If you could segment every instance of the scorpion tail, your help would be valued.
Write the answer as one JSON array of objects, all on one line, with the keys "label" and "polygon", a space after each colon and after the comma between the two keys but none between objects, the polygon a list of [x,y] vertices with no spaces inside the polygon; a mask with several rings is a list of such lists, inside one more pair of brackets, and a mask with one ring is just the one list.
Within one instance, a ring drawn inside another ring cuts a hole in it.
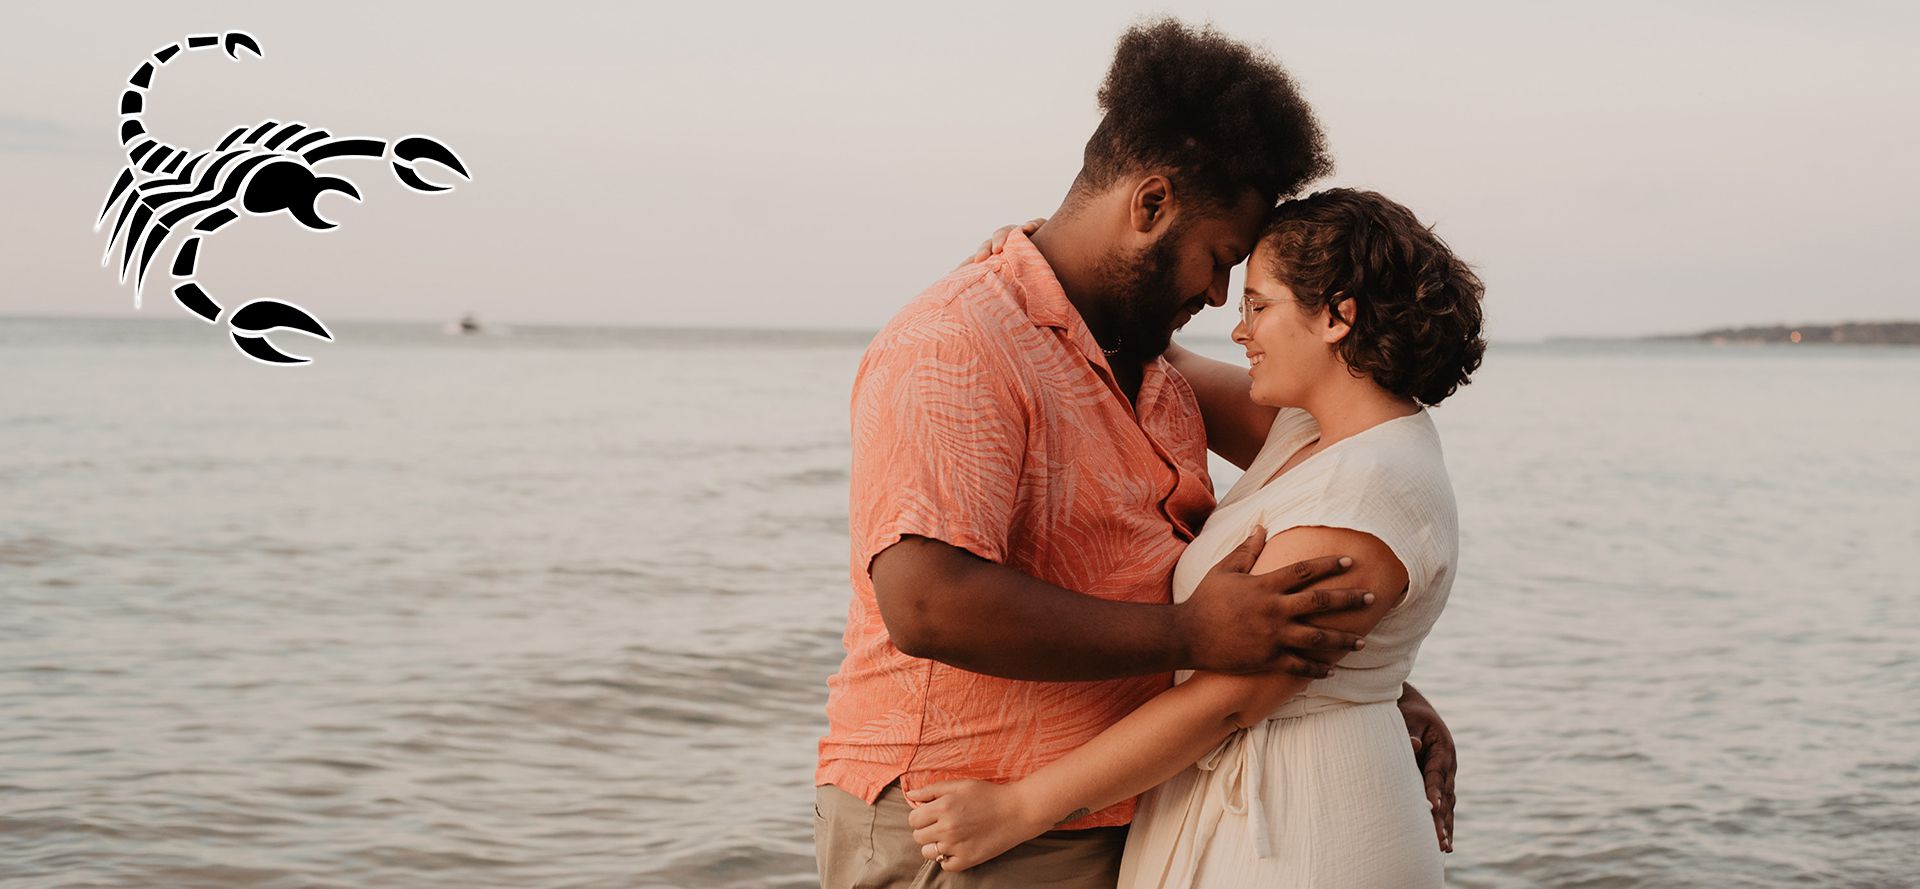
[{"label": "scorpion tail", "polygon": [[120,102],[121,134],[130,170],[136,167],[150,173],[175,164],[189,153],[184,149],[159,141],[148,134],[144,124],[147,91],[151,89],[153,77],[159,67],[163,67],[184,49],[191,51],[221,47],[234,60],[240,60],[240,49],[248,50],[257,57],[264,57],[258,43],[250,34],[242,31],[229,31],[216,35],[208,34],[192,35],[158,49],[131,74]]},{"label": "scorpion tail", "polygon": [[239,61],[238,48],[247,48],[256,58],[263,58],[263,53],[255,39],[248,33],[241,31],[230,31],[223,34],[222,41],[224,50],[234,61]]}]

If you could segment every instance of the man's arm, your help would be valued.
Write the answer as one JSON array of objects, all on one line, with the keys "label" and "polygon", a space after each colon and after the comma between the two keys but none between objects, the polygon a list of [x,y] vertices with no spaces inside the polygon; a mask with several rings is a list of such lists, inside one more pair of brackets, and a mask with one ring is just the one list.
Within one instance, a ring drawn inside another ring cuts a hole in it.
[{"label": "man's arm", "polygon": [[1346,569],[1338,556],[1303,561],[1257,576],[1249,573],[1267,541],[1258,527],[1250,538],[1213,568],[1188,600],[1175,606],[1114,602],[1057,587],[937,540],[908,536],[879,553],[869,566],[879,608],[894,645],[908,655],[932,659],[977,673],[1016,679],[1051,681],[1097,680],[1189,669],[1229,672],[1276,670],[1311,677],[1328,675],[1327,661],[1359,646],[1358,634],[1304,624],[1303,617],[1366,607],[1374,598],[1365,589],[1307,588]]},{"label": "man's arm", "polygon": [[[925,854],[950,856],[943,864],[948,870],[965,870],[1058,824],[1106,807],[1158,785],[1189,767],[1238,729],[1255,725],[1310,684],[1308,679],[1290,675],[1231,675],[1203,672],[1155,697],[1080,747],[1007,786],[973,781],[942,782],[909,791],[908,800],[920,804],[908,819]],[[1355,569],[1339,580],[1371,589],[1376,600],[1365,609],[1343,613],[1329,620],[1357,633],[1371,630],[1399,600],[1407,587],[1407,573],[1384,542],[1358,531],[1303,526],[1277,535],[1254,570],[1285,570],[1280,563],[1328,552],[1354,552]]]},{"label": "man's arm", "polygon": [[1302,624],[1301,616],[1356,607],[1366,593],[1328,589],[1302,594],[1295,591],[1340,569],[1331,557],[1257,578],[1248,574],[1266,541],[1259,533],[1215,567],[1182,605],[1117,603],[1054,586],[1005,566],[1019,512],[1019,486],[1032,419],[1019,374],[1004,366],[1011,359],[964,320],[947,317],[941,303],[929,301],[890,325],[872,343],[854,382],[849,520],[857,562],[869,572],[881,618],[896,648],[986,675],[1029,680],[1095,680],[1196,668],[1225,672],[1282,669],[1318,677],[1327,669],[1316,661],[1355,646],[1356,636]]}]

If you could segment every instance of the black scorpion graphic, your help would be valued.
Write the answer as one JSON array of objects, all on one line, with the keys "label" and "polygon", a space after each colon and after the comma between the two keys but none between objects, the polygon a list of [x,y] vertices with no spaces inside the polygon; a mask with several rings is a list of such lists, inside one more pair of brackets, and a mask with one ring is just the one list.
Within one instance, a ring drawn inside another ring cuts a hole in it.
[{"label": "black scorpion graphic", "polygon": [[[132,272],[138,309],[149,264],[171,234],[191,224],[190,235],[172,257],[173,295],[181,305],[211,324],[217,324],[223,309],[193,280],[202,239],[245,214],[262,216],[285,212],[308,229],[322,231],[336,227],[317,213],[314,202],[324,192],[337,191],[360,203],[360,193],[348,179],[315,175],[316,165],[339,158],[390,158],[397,179],[416,192],[439,192],[452,188],[425,180],[414,168],[415,161],[435,161],[470,181],[472,177],[454,152],[429,136],[411,135],[392,141],[369,138],[337,138],[322,129],[271,120],[235,128],[210,151],[195,152],[153,139],[144,126],[145,99],[157,66],[165,66],[183,49],[181,42],[160,48],[131,75],[120,104],[120,132],[128,163],[113,184],[94,227],[98,232],[118,204],[119,210],[101,263],[107,265],[124,229],[126,235],[120,265],[121,284]],[[247,356],[264,364],[306,365],[310,359],[279,352],[261,333],[281,327],[332,341],[332,336],[316,318],[292,303],[262,298],[239,307],[227,319],[235,345]],[[237,62],[241,47],[263,58],[258,42],[246,32],[230,31],[220,35],[191,35],[183,43],[187,51],[221,48]]]}]

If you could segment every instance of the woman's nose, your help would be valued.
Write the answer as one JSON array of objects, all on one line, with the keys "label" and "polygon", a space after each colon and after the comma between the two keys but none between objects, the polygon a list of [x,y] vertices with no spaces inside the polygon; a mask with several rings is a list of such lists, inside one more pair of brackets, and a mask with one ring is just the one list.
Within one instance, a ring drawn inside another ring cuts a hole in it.
[{"label": "woman's nose", "polygon": [[1233,342],[1243,345],[1250,341],[1246,326],[1244,319],[1236,323],[1231,332],[1230,337]]}]

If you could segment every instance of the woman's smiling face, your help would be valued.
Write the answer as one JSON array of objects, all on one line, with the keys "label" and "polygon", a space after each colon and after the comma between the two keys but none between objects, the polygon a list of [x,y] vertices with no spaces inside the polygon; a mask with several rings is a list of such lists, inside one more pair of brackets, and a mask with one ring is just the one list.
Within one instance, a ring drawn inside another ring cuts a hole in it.
[{"label": "woman's smiling face", "polygon": [[1232,340],[1245,348],[1250,366],[1252,400],[1265,406],[1294,407],[1303,405],[1305,396],[1331,370],[1340,370],[1340,360],[1332,346],[1346,325],[1329,326],[1327,310],[1303,313],[1290,287],[1270,274],[1264,244],[1257,248],[1248,264],[1242,320],[1233,328]]}]

